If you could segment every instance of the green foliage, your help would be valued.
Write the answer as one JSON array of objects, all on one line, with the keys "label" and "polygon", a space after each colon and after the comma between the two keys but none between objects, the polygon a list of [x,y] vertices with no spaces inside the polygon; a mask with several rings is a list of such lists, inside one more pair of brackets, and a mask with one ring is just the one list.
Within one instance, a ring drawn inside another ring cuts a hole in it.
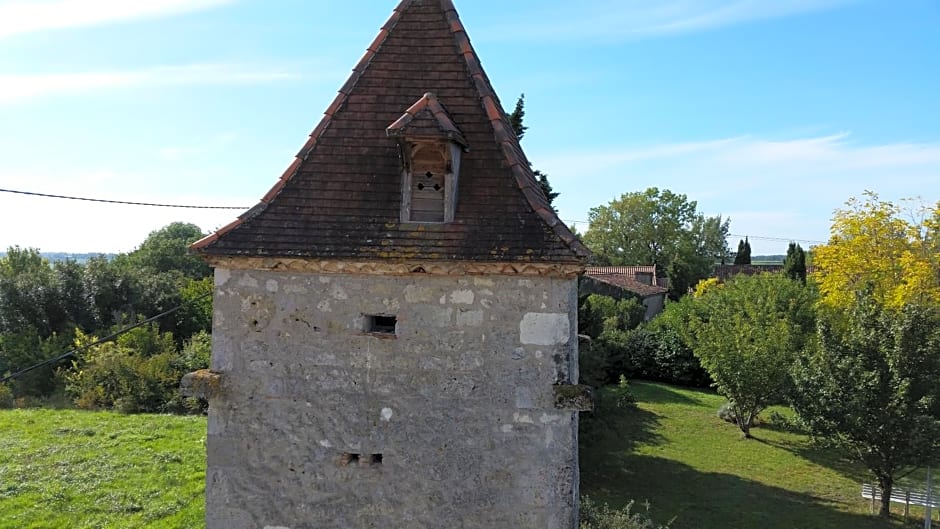
[{"label": "green foliage", "polygon": [[[525,94],[521,94],[516,103],[513,111],[508,117],[509,122],[520,143],[529,127],[524,125],[525,111]],[[554,191],[548,179],[548,175],[539,170],[534,170],[533,173],[549,205],[554,208],[553,203],[560,193]]]},{"label": "green foliage", "polygon": [[584,383],[597,387],[616,381],[623,374],[633,375],[636,371],[634,358],[637,348],[636,339],[646,337],[634,331],[643,321],[645,314],[645,307],[634,297],[619,300],[606,296],[593,294],[583,299],[579,307],[579,332],[590,337],[590,342],[579,352],[581,377]]},{"label": "green foliage", "polygon": [[[888,498],[897,476],[907,468],[928,465],[940,455],[940,391],[937,384],[940,373],[940,311],[935,307],[906,305],[896,310],[881,306],[873,287],[858,294],[848,315],[826,311],[821,312],[817,342],[795,369],[796,393],[795,406],[800,416],[816,438],[831,443],[862,462],[876,478]],[[882,502],[881,513],[887,515],[889,502]]]},{"label": "green foliage", "polygon": [[691,296],[686,296],[678,301],[668,303],[663,312],[645,325],[642,329],[649,337],[647,341],[650,345],[650,349],[638,361],[640,368],[639,376],[646,379],[693,387],[709,387],[712,383],[712,379],[693,352],[692,345],[694,339],[691,332],[691,326],[697,305]]},{"label": "green foliage", "polygon": [[559,193],[554,191],[553,188],[548,179],[548,175],[540,170],[534,170],[533,173],[536,178],[538,183],[550,206],[554,209],[553,202],[559,195]]},{"label": "green foliage", "polygon": [[[77,406],[84,409],[114,409],[126,413],[157,412],[186,412],[199,411],[203,408],[197,401],[183,399],[179,394],[179,384],[181,377],[190,371],[207,367],[207,336],[200,335],[188,344],[183,355],[177,353],[172,335],[160,332],[155,323],[136,329],[122,336],[115,342],[100,344],[85,350],[81,359],[74,361],[74,369],[65,373],[66,390],[75,400]],[[79,335],[78,342],[92,342],[92,338]]]},{"label": "green foliage", "polygon": [[[598,504],[586,496],[582,496],[580,504],[580,520],[579,529],[667,529],[670,525],[660,526],[649,519],[648,514],[633,512],[634,502],[629,502],[625,507],[618,509],[611,508],[608,504]],[[649,511],[649,504],[644,507]]]},{"label": "green foliage", "polygon": [[751,251],[751,247],[747,238],[739,241],[738,249],[735,255],[734,264],[737,265],[752,265]]},{"label": "green foliage", "polygon": [[627,193],[607,205],[592,208],[589,214],[590,226],[584,236],[584,242],[591,249],[598,264],[619,265],[654,265],[668,273],[672,298],[677,299],[686,293],[689,287],[708,276],[716,262],[724,260],[729,253],[726,240],[730,221],[719,217],[706,217],[697,211],[697,203],[680,194],[654,188],[650,188],[642,192]]},{"label": "green foliage", "polygon": [[180,302],[184,305],[174,316],[176,324],[175,328],[178,335],[182,337],[190,337],[202,332],[210,332],[212,324],[212,293],[214,288],[213,277],[207,277],[199,280],[190,279],[179,289]]},{"label": "green foliage", "polygon": [[611,297],[597,294],[591,294],[582,300],[579,309],[579,332],[597,339],[603,332],[616,330],[623,331],[633,329],[640,325],[644,320],[646,309],[639,300],[633,297],[618,300]]},{"label": "green foliage", "polygon": [[14,399],[12,389],[8,385],[4,384],[0,384],[0,409],[11,409],[14,405]]},{"label": "green foliage", "polygon": [[[11,374],[59,356],[68,350],[70,343],[67,337],[54,334],[48,337],[43,338],[35,328],[27,326],[20,331],[0,335],[0,374]],[[37,397],[50,395],[60,388],[55,376],[56,366],[49,365],[35,369],[9,382],[14,397]]]},{"label": "green foliage", "polygon": [[189,245],[205,236],[199,227],[193,224],[176,222],[150,233],[146,239],[135,251],[123,256],[119,256],[116,260],[126,266],[152,274],[175,272],[181,273],[185,277],[193,279],[200,279],[209,276],[211,271],[207,264],[199,257],[189,254],[188,249]]},{"label": "green foliage", "polygon": [[692,336],[689,330],[695,306],[691,297],[667,304],[665,310],[653,320],[642,325],[643,307],[632,299],[618,301],[606,296],[592,295],[582,300],[579,310],[579,329],[582,335],[589,335],[592,339],[581,346],[579,351],[581,379],[586,384],[597,387],[616,382],[621,375],[703,388],[711,384],[711,379],[693,353],[691,346]]},{"label": "green foliage", "polygon": [[800,245],[796,243],[790,243],[788,249],[786,257],[784,261],[783,270],[784,275],[794,280],[798,280],[804,283],[806,282],[807,275],[806,254]]},{"label": "green foliage", "polygon": [[524,125],[525,109],[525,94],[521,94],[516,103],[513,112],[508,117],[510,124],[520,143],[529,127]]},{"label": "green foliage", "polygon": [[803,347],[814,328],[815,321],[814,306],[815,300],[811,289],[780,274],[761,274],[753,276],[739,275],[721,287],[709,290],[694,302],[698,305],[691,326],[694,352],[713,379],[718,392],[728,398],[738,425],[745,437],[750,437],[750,427],[757,414],[769,405],[786,400],[790,386],[789,373],[798,353]]},{"label": "green foliage", "polygon": [[[191,224],[175,223],[153,232],[132,254],[118,255],[113,262],[102,256],[89,258],[84,264],[73,261],[47,262],[36,249],[10,248],[0,260],[0,374],[16,371],[67,352],[75,329],[87,334],[107,335],[132,322],[156,315],[181,305],[182,309],[159,320],[158,340],[141,329],[121,338],[123,348],[135,351],[141,358],[171,351],[165,336],[174,336],[176,349],[180,349],[192,336],[211,329],[212,309],[211,297],[202,297],[212,292],[213,286],[208,267],[198,258],[188,254],[188,245],[203,235],[197,227]],[[49,366],[24,375],[12,384],[15,397],[47,397],[61,388],[61,380],[54,377],[55,366]]]}]

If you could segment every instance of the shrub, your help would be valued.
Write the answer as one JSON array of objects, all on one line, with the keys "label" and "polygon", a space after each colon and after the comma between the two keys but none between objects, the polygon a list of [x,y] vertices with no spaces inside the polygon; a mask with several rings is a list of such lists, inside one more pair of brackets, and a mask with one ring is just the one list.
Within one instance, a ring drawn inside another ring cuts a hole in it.
[{"label": "shrub", "polygon": [[733,424],[737,424],[738,420],[733,408],[730,404],[726,402],[720,407],[716,413],[717,417],[726,422]]},{"label": "shrub", "polygon": [[[580,507],[580,529],[668,529],[670,523],[663,526],[657,525],[649,518],[647,513],[633,512],[634,502],[628,503],[625,507],[618,509],[611,508],[606,503],[599,505],[595,503],[587,496],[582,496]],[[649,505],[645,504],[646,510],[649,511]]]},{"label": "shrub", "polygon": [[593,338],[598,338],[605,332],[613,330],[625,331],[633,329],[640,325],[644,319],[646,310],[640,301],[632,297],[618,300],[608,296],[592,294],[582,300],[579,307],[579,326],[580,332]]},{"label": "shrub", "polygon": [[[117,343],[105,343],[92,347],[85,352],[82,360],[74,362],[73,370],[65,374],[66,388],[78,407],[88,409],[115,409],[124,413],[157,412],[197,412],[205,410],[205,403],[195,399],[184,399],[178,390],[181,377],[188,372],[207,367],[208,355],[211,345],[207,334],[198,335],[185,345],[182,354],[175,351],[172,335],[166,333],[160,334],[154,326]],[[89,339],[79,333],[79,342]],[[144,350],[133,349],[134,345],[142,346]]]},{"label": "shrub", "polygon": [[12,391],[8,385],[4,384],[0,384],[0,409],[10,409],[14,407],[14,400]]}]

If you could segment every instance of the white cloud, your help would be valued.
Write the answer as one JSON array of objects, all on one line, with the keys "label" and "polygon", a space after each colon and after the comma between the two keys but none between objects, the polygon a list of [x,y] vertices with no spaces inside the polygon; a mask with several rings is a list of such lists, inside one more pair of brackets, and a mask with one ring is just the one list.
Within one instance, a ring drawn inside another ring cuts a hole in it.
[{"label": "white cloud", "polygon": [[540,10],[544,15],[526,16],[527,23],[520,23],[515,17],[512,28],[503,26],[485,34],[486,38],[497,40],[514,39],[537,40],[596,39],[633,39],[704,31],[722,27],[831,9],[856,1],[856,0],[667,0],[656,2],[645,0],[609,0],[605,2],[581,2],[573,9],[569,2],[555,2],[557,9],[546,9],[544,5]]},{"label": "white cloud", "polygon": [[231,3],[235,0],[41,0],[24,0],[4,1],[0,0],[0,38],[39,31],[91,26],[172,15],[202,10]]},{"label": "white cloud", "polygon": [[852,197],[872,189],[888,200],[919,196],[930,202],[940,200],[940,143],[896,143],[869,145],[854,143],[848,133],[778,140],[750,137],[740,137],[700,142],[690,142],[566,152],[536,153],[532,158],[538,160],[538,166],[550,174],[553,186],[561,193],[557,203],[563,219],[586,220],[589,208],[607,203],[623,193],[658,187],[685,194],[699,203],[699,209],[709,214],[722,214],[732,218],[732,233],[809,240],[827,240],[833,211]]},{"label": "white cloud", "polygon": [[282,69],[224,64],[193,64],[195,65],[159,67],[139,70],[83,73],[37,74],[0,74],[0,105],[36,98],[71,93],[84,93],[107,89],[115,89],[136,86],[163,86],[225,84],[245,84],[271,82],[293,79],[299,76]]}]

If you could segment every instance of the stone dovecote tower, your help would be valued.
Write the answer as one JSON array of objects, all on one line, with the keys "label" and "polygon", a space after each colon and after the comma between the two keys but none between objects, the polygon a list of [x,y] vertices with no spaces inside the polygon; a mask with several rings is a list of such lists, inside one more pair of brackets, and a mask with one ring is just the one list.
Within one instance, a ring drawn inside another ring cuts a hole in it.
[{"label": "stone dovecote tower", "polygon": [[188,374],[183,386],[210,399],[208,435],[207,529],[444,529],[575,529],[578,520],[577,412],[588,400],[577,385],[577,278],[589,253],[550,209],[450,0],[402,0],[290,167],[257,205],[234,222],[192,246],[215,268],[212,371]]}]

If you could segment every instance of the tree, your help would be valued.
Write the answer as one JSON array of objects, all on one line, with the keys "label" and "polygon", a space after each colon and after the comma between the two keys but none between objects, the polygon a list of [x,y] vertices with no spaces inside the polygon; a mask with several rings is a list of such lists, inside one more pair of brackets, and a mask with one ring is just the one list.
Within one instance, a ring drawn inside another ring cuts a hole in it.
[{"label": "tree", "polygon": [[[516,103],[513,111],[508,117],[511,125],[520,143],[529,127],[524,125],[525,109],[525,94],[521,94]],[[558,192],[554,192],[552,187],[549,182],[548,175],[539,170],[533,170],[533,173],[537,180],[550,206],[554,209],[553,203],[559,194]]]},{"label": "tree", "polygon": [[788,372],[814,327],[814,297],[811,289],[780,274],[759,274],[753,276],[739,275],[719,287],[706,289],[696,300],[697,308],[690,324],[693,337],[693,351],[713,379],[718,392],[728,398],[737,423],[745,438],[750,438],[750,429],[757,414],[769,405],[786,400],[789,383]]},{"label": "tree", "polygon": [[783,274],[792,279],[805,283],[807,275],[806,257],[805,253],[799,244],[795,243],[790,243],[788,249],[784,262]]},{"label": "tree", "polygon": [[589,213],[590,226],[584,236],[584,241],[594,254],[598,264],[621,265],[655,265],[669,276],[671,293],[675,299],[684,295],[690,287],[710,274],[715,263],[730,253],[726,242],[730,221],[719,216],[706,217],[697,211],[697,203],[680,194],[649,187],[646,191],[627,193],[605,206],[593,207]]},{"label": "tree", "polygon": [[745,239],[739,241],[738,250],[735,256],[734,265],[752,265],[751,254],[751,248],[747,236]]},{"label": "tree", "polygon": [[876,303],[895,308],[911,303],[940,303],[940,203],[933,207],[903,207],[881,200],[876,193],[866,192],[864,199],[849,199],[845,208],[835,211],[829,244],[814,248],[815,279],[819,285],[823,302],[831,307],[849,307],[854,301],[855,292],[870,287]]},{"label": "tree", "polygon": [[188,252],[189,245],[202,238],[204,234],[198,226],[189,223],[175,222],[150,233],[143,243],[134,251],[129,254],[119,257],[116,261],[122,264],[151,273],[164,273],[174,271],[192,279],[201,279],[210,275],[210,269],[204,261]]},{"label": "tree", "polygon": [[841,448],[860,461],[872,472],[883,492],[880,515],[888,516],[891,491],[895,480],[906,468],[924,466],[940,454],[940,392],[936,383],[940,375],[940,315],[936,307],[906,305],[896,310],[881,305],[874,285],[857,293],[850,308],[847,322],[842,310],[826,310],[821,313],[817,344],[798,365],[794,375],[796,389],[794,406],[814,437]]}]

